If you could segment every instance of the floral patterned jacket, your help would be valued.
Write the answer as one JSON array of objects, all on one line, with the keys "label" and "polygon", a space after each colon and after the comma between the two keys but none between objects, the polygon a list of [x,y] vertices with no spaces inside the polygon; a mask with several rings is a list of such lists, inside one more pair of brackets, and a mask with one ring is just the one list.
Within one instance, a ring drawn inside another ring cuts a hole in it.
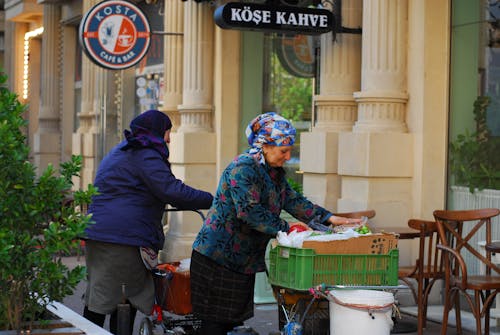
[{"label": "floral patterned jacket", "polygon": [[260,164],[257,159],[247,152],[235,158],[223,172],[219,184],[214,200],[204,223],[193,244],[193,249],[231,270],[249,274],[265,271],[265,253],[268,242],[280,231],[288,231],[289,227],[288,223],[279,217],[281,210],[285,210],[301,222],[308,222],[320,215],[320,222],[326,221],[332,214],[322,207],[315,205],[290,187],[285,177],[285,171],[281,168],[272,168],[267,165]]}]

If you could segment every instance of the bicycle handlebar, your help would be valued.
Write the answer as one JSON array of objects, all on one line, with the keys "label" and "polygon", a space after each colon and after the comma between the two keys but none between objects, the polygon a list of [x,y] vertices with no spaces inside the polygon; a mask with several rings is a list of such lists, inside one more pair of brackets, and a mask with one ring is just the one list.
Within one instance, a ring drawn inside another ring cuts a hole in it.
[{"label": "bicycle handlebar", "polygon": [[189,211],[196,212],[201,217],[203,222],[205,221],[205,217],[202,211],[198,209],[189,209],[171,208],[165,208],[165,212],[174,212],[185,211]]}]

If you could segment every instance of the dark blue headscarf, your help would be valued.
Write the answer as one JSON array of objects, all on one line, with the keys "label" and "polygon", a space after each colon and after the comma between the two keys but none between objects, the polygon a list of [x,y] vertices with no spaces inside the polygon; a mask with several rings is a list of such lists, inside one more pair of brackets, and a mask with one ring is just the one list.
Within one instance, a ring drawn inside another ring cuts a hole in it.
[{"label": "dark blue headscarf", "polygon": [[125,150],[132,148],[150,147],[157,151],[161,154],[164,161],[168,162],[169,152],[166,142],[164,140],[164,135],[166,131],[172,128],[172,124],[170,118],[164,113],[157,110],[148,110],[133,119],[130,124],[130,131],[125,129],[124,134],[128,143],[121,150]]}]

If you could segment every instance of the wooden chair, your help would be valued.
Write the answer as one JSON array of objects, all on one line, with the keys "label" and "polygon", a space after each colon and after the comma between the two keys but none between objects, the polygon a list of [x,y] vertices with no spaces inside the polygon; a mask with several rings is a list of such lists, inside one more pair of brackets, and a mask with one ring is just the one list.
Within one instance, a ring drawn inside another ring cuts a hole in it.
[{"label": "wooden chair", "polygon": [[[435,221],[430,221],[415,219],[410,219],[407,224],[411,228],[419,231],[419,248],[418,257],[413,266],[399,266],[398,277],[410,288],[418,308],[417,315],[417,327],[419,335],[423,334],[423,330],[426,326],[427,310],[427,306],[430,292],[436,281],[444,278],[444,268],[440,251],[436,247],[439,242],[439,237]],[[412,280],[416,280],[416,284]]]},{"label": "wooden chair", "polygon": [[[492,242],[491,218],[499,215],[500,210],[496,208],[460,210],[436,210],[434,213],[441,242],[436,247],[443,251],[445,271],[445,293],[443,318],[442,335],[446,335],[449,311],[455,306],[457,334],[462,334],[459,296],[461,291],[469,305],[476,322],[476,331],[478,335],[482,333],[482,321],[484,317],[484,334],[489,335],[490,308],[496,296],[500,291],[500,268],[491,262],[491,252],[486,251],[486,256],[482,255],[469,241],[476,234],[484,232],[487,245]],[[463,256],[467,252],[480,264],[485,264],[485,275],[469,274]],[[464,226],[471,229],[468,233],[464,233]],[[467,291],[474,293],[472,298]]]}]

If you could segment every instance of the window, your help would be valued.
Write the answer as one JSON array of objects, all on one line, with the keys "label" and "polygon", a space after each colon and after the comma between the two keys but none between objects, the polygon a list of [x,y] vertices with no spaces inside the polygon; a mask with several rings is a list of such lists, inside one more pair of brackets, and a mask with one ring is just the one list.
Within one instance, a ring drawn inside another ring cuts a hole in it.
[{"label": "window", "polygon": [[[500,80],[500,35],[498,31],[500,14],[500,0],[455,0],[452,4],[451,56],[450,109],[450,125],[449,134],[450,142],[449,159],[449,184],[453,186],[464,186],[469,190],[500,189],[500,158],[498,154],[500,147]],[[464,208],[471,207],[471,204],[454,204],[454,197],[452,193],[451,200],[451,207]]]},{"label": "window", "polygon": [[[244,134],[249,121],[257,115],[265,112],[274,111],[292,121],[298,132],[291,159],[285,166],[289,180],[295,185],[300,187],[302,183],[302,175],[298,173],[300,162],[300,132],[310,131],[312,114],[312,97],[314,89],[314,79],[316,71],[316,47],[319,43],[317,37],[298,35],[282,35],[274,33],[252,32],[242,32],[242,113],[240,134]],[[244,135],[240,137],[240,152],[249,147]]]},{"label": "window", "polygon": [[274,111],[292,121],[298,133],[292,154],[292,158],[286,165],[287,177],[297,184],[302,185],[301,174],[298,174],[300,159],[300,132],[310,131],[311,125],[313,85],[316,68],[316,45],[318,45],[317,37],[309,35],[286,35],[269,33],[264,36],[264,66],[263,91],[264,111]]}]

